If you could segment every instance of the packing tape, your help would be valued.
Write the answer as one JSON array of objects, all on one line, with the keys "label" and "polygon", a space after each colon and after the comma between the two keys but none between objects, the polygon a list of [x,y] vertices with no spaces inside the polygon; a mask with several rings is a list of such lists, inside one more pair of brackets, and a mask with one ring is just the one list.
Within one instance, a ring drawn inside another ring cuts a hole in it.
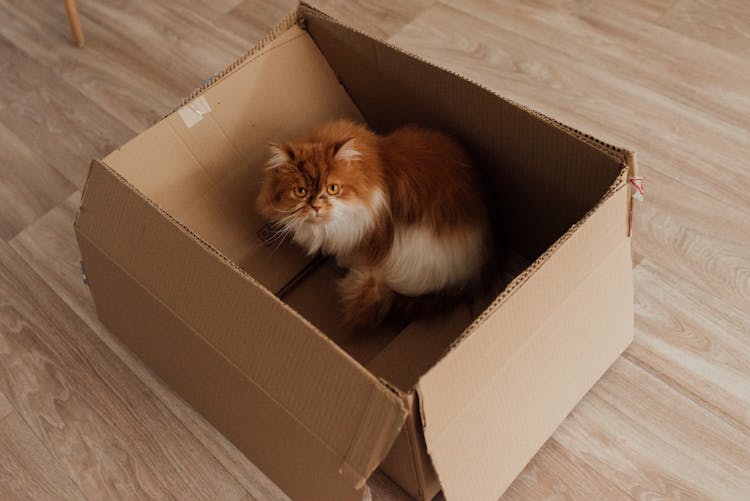
[{"label": "packing tape", "polygon": [[628,180],[629,184],[632,186],[633,190],[632,194],[632,198],[642,202],[644,199],[644,177],[629,177]]},{"label": "packing tape", "polygon": [[179,109],[178,112],[183,121],[188,128],[192,127],[203,119],[203,116],[211,111],[211,108],[204,96],[201,95],[196,98]]}]

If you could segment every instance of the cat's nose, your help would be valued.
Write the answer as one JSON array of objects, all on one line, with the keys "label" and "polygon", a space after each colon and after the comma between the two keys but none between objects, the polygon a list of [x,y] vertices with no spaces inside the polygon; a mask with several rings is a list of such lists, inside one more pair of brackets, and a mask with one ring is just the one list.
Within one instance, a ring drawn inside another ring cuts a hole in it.
[{"label": "cat's nose", "polygon": [[317,214],[321,207],[321,206],[320,202],[316,200],[316,201],[311,202],[310,205],[311,207],[315,212]]}]

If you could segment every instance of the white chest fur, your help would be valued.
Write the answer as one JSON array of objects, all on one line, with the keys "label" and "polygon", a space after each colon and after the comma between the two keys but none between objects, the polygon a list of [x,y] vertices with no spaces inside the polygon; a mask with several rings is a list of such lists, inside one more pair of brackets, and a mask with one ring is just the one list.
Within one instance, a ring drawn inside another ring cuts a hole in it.
[{"label": "white chest fur", "polygon": [[435,292],[453,286],[459,286],[476,279],[481,271],[485,229],[481,224],[438,237],[427,227],[415,225],[395,228],[393,247],[378,273],[390,288],[403,295],[414,296]]},{"label": "white chest fur", "polygon": [[353,202],[349,203],[335,199],[331,199],[331,216],[329,221],[324,224],[306,223],[296,227],[293,239],[306,249],[310,255],[314,254],[320,251],[329,255],[344,255],[352,251],[362,240],[372,228],[375,223],[375,215],[385,207],[385,196],[381,190],[375,190],[368,206],[360,202]]}]

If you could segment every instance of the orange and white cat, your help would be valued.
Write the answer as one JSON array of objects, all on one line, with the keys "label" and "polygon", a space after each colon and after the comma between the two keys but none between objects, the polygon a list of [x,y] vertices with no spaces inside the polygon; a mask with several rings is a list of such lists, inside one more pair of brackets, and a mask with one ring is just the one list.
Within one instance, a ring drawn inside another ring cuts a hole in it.
[{"label": "orange and white cat", "polygon": [[465,151],[457,142],[442,133],[413,126],[403,127],[385,136],[378,135],[362,125],[340,119],[322,126],[300,141],[272,145],[257,205],[259,212],[310,254],[320,253],[335,256],[339,265],[350,269],[340,285],[344,321],[351,325],[371,325],[382,321],[400,299],[458,294],[478,284],[489,254],[490,234],[482,187]]}]

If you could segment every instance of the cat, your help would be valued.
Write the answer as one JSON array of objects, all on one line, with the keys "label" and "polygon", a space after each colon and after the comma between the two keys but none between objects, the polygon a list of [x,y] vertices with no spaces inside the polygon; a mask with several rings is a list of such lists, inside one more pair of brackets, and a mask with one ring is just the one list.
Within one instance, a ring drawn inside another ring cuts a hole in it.
[{"label": "cat", "polygon": [[349,270],[339,285],[344,324],[355,327],[375,326],[396,310],[407,311],[403,306],[421,298],[459,295],[479,284],[492,246],[486,205],[482,186],[466,152],[456,141],[443,133],[411,125],[402,127],[386,135],[378,135],[363,125],[345,119],[324,124],[299,141],[270,145],[270,153],[256,204],[259,213],[311,255],[321,253],[335,257],[339,265]]}]

